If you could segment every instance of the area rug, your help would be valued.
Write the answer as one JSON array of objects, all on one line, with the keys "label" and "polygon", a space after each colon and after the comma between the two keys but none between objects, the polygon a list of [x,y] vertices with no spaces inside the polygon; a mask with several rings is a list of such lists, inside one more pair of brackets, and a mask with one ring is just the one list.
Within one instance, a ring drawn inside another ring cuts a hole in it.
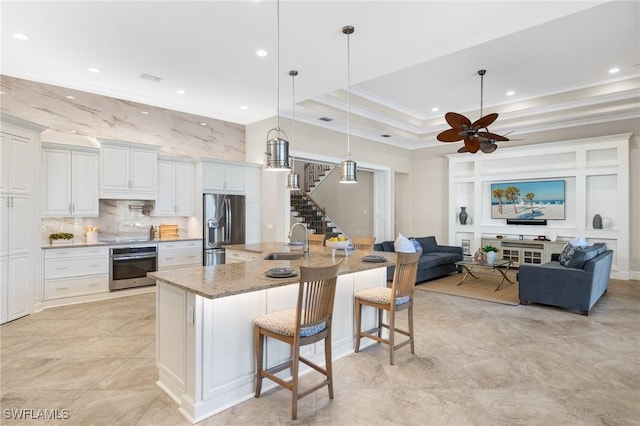
[{"label": "area rug", "polygon": [[421,290],[493,302],[511,305],[519,305],[518,290],[518,284],[516,280],[516,271],[510,272],[506,275],[515,283],[511,284],[505,281],[499,291],[495,291],[501,279],[499,275],[477,274],[478,280],[470,276],[460,285],[456,285],[463,279],[464,274],[453,274],[439,279],[417,284],[414,288]]}]

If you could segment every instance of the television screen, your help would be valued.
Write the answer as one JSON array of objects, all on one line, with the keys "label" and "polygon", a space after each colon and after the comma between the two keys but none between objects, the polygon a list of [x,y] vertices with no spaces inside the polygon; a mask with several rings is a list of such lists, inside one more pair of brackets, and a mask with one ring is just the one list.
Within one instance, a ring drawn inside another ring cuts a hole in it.
[{"label": "television screen", "polygon": [[539,219],[560,220],[565,219],[565,180],[549,180],[547,181],[519,181],[491,183],[491,218],[496,219],[520,219],[524,220]]}]

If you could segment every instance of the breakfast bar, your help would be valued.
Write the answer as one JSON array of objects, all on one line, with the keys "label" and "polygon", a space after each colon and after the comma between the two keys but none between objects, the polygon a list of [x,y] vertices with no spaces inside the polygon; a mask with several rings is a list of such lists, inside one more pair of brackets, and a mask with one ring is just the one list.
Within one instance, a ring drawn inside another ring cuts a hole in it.
[{"label": "breakfast bar", "polygon": [[[195,423],[254,396],[255,358],[253,346],[253,320],[261,314],[295,306],[298,288],[298,277],[271,278],[264,274],[272,268],[290,268],[298,272],[300,266],[321,267],[341,262],[334,305],[332,351],[335,360],[354,351],[353,293],[365,288],[386,285],[386,267],[395,264],[394,253],[375,253],[383,257],[374,262],[362,260],[370,251],[356,250],[348,256],[333,255],[331,248],[312,247],[308,258],[302,257],[302,249],[275,242],[271,243],[231,245],[228,249],[249,253],[255,260],[212,266],[178,268],[148,274],[157,282],[157,364],[159,372],[158,385],[179,404],[179,410],[190,422]],[[289,347],[273,341],[267,341],[265,359],[268,366],[277,365],[290,357]],[[322,344],[302,348],[305,357],[321,363],[324,358]],[[375,322],[374,312],[367,312],[368,316],[363,318],[364,325],[373,327]],[[268,260],[264,258],[294,257],[300,255],[298,259]],[[274,388],[274,383],[264,382]],[[283,374],[290,375],[286,369]]]}]

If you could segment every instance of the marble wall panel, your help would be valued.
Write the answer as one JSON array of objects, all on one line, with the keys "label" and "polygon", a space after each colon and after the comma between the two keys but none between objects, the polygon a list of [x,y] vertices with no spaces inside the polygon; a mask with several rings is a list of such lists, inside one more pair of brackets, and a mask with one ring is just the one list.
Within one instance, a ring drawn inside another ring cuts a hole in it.
[{"label": "marble wall panel", "polygon": [[42,135],[43,141],[86,146],[97,146],[96,137],[150,144],[160,146],[160,155],[196,158],[203,157],[235,161],[246,161],[245,126],[216,119],[162,108],[22,79],[0,75],[0,86],[2,91],[0,109],[4,112],[49,127]]}]

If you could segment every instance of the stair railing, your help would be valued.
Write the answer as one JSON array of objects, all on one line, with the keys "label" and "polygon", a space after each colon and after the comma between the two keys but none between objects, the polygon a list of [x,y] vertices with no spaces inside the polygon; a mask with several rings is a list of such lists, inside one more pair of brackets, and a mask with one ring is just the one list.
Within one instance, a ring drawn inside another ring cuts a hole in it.
[{"label": "stair railing", "polygon": [[305,193],[309,193],[312,186],[314,186],[316,182],[318,182],[325,172],[331,169],[331,167],[327,165],[314,163],[304,163],[303,184],[303,188]]}]

